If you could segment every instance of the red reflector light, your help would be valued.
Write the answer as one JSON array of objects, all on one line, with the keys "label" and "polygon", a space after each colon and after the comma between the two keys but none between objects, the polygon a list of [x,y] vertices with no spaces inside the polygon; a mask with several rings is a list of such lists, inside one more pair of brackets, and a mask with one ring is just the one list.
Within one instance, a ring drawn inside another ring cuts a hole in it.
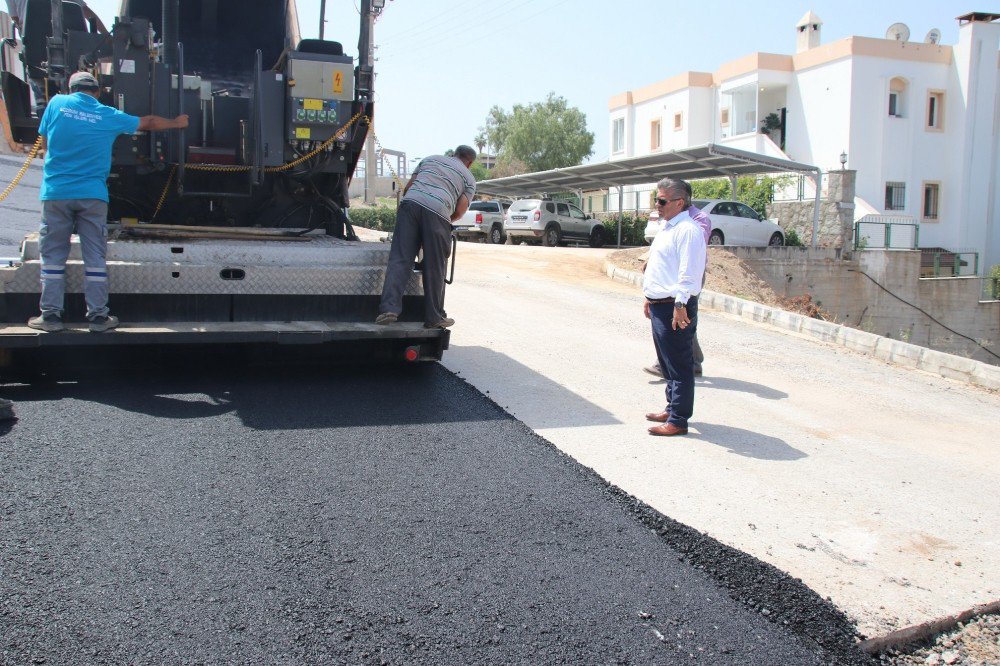
[{"label": "red reflector light", "polygon": [[477,213],[475,219],[475,224],[480,225],[481,225],[483,221],[483,217],[482,213]]},{"label": "red reflector light", "polygon": [[541,216],[540,211],[536,210],[533,217],[534,221],[539,221]]},{"label": "red reflector light", "polygon": [[412,362],[417,361],[419,357],[419,348],[412,346],[406,349],[404,356],[407,361]]}]

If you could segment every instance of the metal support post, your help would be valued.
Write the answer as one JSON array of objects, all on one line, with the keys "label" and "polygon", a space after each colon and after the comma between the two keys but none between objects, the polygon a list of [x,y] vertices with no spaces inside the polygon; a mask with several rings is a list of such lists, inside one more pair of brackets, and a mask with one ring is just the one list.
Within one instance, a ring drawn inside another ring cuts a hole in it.
[{"label": "metal support post", "polygon": [[815,250],[818,246],[819,222],[821,198],[822,173],[818,168],[813,178],[815,186],[815,192],[813,218],[812,231],[812,239],[810,247]]},{"label": "metal support post", "polygon": [[370,126],[365,146],[365,177],[364,181],[365,187],[365,203],[374,203],[376,199],[375,189],[376,183],[376,168],[377,170],[374,136]]},{"label": "metal support post", "polygon": [[619,186],[619,200],[618,213],[617,236],[617,247],[621,249],[622,229],[623,208],[624,198],[623,186]]},{"label": "metal support post", "polygon": [[319,40],[324,40],[326,16],[326,0],[321,0],[320,5]]},{"label": "metal support post", "polygon": [[730,182],[731,192],[731,199],[736,201],[737,197],[738,180],[736,175],[729,175],[728,178]]},{"label": "metal support post", "polygon": [[[66,60],[64,36],[64,18],[62,0],[51,0],[51,14],[52,34],[47,43],[47,51],[48,65],[47,72],[49,80],[57,84],[57,92],[67,92],[66,87],[67,80],[66,71]],[[48,89],[44,92],[48,96]]]}]

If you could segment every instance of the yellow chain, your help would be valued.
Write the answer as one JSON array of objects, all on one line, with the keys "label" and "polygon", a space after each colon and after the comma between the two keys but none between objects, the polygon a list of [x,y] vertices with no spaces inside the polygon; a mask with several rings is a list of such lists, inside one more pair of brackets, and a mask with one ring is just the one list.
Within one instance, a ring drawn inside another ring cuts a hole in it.
[{"label": "yellow chain", "polygon": [[174,165],[170,172],[168,178],[160,197],[155,211],[151,221],[155,221],[167,197],[168,191],[177,169],[177,165]]},{"label": "yellow chain", "polygon": [[44,137],[39,136],[29,153],[25,162],[15,177],[7,187],[0,195],[0,202],[4,201],[16,187],[27,171],[31,163],[37,155],[41,147]]},{"label": "yellow chain", "polygon": [[[384,152],[384,149],[375,132],[374,126],[370,117],[364,115],[363,121],[367,123],[372,134],[377,150],[381,156],[381,160],[384,161],[397,185],[398,191],[402,191],[404,184],[396,172],[393,168],[391,163],[388,159]],[[368,167],[366,163],[366,170]]]}]

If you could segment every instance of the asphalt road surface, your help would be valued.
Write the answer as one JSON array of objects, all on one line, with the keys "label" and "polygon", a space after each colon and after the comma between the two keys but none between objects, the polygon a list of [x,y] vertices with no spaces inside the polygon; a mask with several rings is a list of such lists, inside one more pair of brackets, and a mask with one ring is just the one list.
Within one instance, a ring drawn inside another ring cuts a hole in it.
[{"label": "asphalt road surface", "polygon": [[0,664],[388,663],[801,664],[863,663],[844,617],[800,584],[771,568],[659,515],[610,486],[501,410],[487,398],[437,364],[414,371],[378,368],[302,369],[227,366],[219,368],[202,364],[99,373],[68,371],[40,383],[0,385],[0,394],[16,401],[19,420],[0,429]]},{"label": "asphalt road surface", "polygon": [[[38,200],[42,174],[41,160],[35,160],[27,171],[21,182],[6,199],[0,203],[0,258],[18,257],[20,244],[26,234],[37,231],[40,223],[40,205]],[[26,157],[14,154],[0,154],[0,193],[4,190],[17,174]]]}]

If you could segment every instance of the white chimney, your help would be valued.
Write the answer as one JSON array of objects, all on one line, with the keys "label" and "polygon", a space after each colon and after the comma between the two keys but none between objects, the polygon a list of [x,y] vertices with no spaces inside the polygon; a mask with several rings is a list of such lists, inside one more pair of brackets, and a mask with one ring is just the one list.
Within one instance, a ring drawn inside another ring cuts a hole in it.
[{"label": "white chimney", "polygon": [[820,28],[823,21],[811,11],[808,11],[796,25],[797,35],[797,42],[796,53],[800,53],[816,47],[820,45]]}]

